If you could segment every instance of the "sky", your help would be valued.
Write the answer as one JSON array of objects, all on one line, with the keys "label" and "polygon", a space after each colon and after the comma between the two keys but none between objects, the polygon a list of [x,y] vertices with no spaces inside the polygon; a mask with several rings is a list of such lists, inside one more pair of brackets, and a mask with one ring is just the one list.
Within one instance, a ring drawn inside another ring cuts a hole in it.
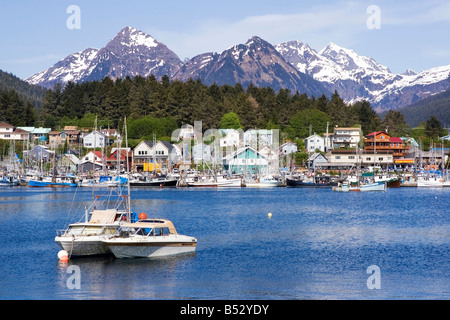
[{"label": "sky", "polygon": [[[19,0],[15,1],[0,1],[0,69],[24,79],[48,68],[68,55],[89,48],[103,48],[124,26],[130,26],[149,34],[175,52],[182,60],[207,52],[215,51],[220,52],[236,44],[244,43],[253,36],[258,36],[275,45],[284,41],[298,40],[319,51],[331,42],[353,50],[362,55],[369,56],[389,68],[393,73],[401,73],[408,69],[419,71],[450,64],[450,1],[435,0],[387,1],[352,1],[252,0],[207,1],[203,0],[178,1],[174,0],[157,1],[149,0],[104,1],[50,0]],[[79,13],[70,9],[73,4],[79,8]]]}]

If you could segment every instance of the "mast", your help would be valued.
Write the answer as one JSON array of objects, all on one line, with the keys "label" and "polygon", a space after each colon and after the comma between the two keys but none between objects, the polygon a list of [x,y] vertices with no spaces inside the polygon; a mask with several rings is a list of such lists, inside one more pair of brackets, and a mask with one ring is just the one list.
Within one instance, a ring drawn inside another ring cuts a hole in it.
[{"label": "mast", "polygon": [[130,174],[128,158],[128,148],[127,129],[127,125],[126,118],[125,116],[124,121],[125,138],[126,148],[126,153],[127,155],[126,160],[127,166],[126,164],[127,175],[126,173],[127,181],[127,214],[128,222],[131,222],[131,208],[130,189]]}]

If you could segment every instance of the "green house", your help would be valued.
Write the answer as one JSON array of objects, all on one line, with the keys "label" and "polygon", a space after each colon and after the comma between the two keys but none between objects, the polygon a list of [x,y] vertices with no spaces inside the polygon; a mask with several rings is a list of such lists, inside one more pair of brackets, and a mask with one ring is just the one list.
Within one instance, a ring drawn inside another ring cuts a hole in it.
[{"label": "green house", "polygon": [[250,147],[241,148],[234,152],[224,157],[224,162],[223,162],[225,170],[233,174],[242,174],[247,173],[251,174],[262,173],[268,173],[268,159],[264,156],[254,149]]}]

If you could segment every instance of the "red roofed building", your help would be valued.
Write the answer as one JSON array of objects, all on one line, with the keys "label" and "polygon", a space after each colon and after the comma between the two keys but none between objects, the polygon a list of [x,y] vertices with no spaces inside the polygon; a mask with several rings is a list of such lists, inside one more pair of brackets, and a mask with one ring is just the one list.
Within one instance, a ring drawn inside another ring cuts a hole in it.
[{"label": "red roofed building", "polygon": [[391,137],[387,132],[383,131],[379,131],[377,132],[373,132],[369,134],[365,137],[365,150],[367,153],[386,152],[392,152],[394,159],[403,158],[406,156],[409,150],[409,146],[405,145],[402,139],[398,137]]}]

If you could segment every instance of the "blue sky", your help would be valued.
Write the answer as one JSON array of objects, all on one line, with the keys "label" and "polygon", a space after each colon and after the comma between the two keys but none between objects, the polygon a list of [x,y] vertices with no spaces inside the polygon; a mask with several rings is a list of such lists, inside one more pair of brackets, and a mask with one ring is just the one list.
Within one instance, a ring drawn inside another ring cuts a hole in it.
[{"label": "blue sky", "polygon": [[[199,0],[183,1],[169,0],[163,1],[141,0],[111,1],[43,0],[19,0],[15,1],[1,1],[0,6],[0,69],[24,78],[46,69],[70,54],[90,47],[101,48],[125,26],[131,26],[148,33],[174,51],[182,60],[208,51],[222,51],[235,44],[244,43],[252,36],[257,35],[273,44],[293,40],[300,40],[318,51],[331,42],[371,57],[390,68],[392,72],[401,73],[408,68],[419,71],[450,64],[450,2],[438,0],[416,1],[347,1],[245,0],[211,1]],[[70,17],[66,9],[71,5],[77,5],[81,10],[81,29],[71,30],[66,27],[66,20]],[[373,12],[366,12],[371,4],[379,7],[379,29],[368,29],[367,20],[372,18]]]}]

